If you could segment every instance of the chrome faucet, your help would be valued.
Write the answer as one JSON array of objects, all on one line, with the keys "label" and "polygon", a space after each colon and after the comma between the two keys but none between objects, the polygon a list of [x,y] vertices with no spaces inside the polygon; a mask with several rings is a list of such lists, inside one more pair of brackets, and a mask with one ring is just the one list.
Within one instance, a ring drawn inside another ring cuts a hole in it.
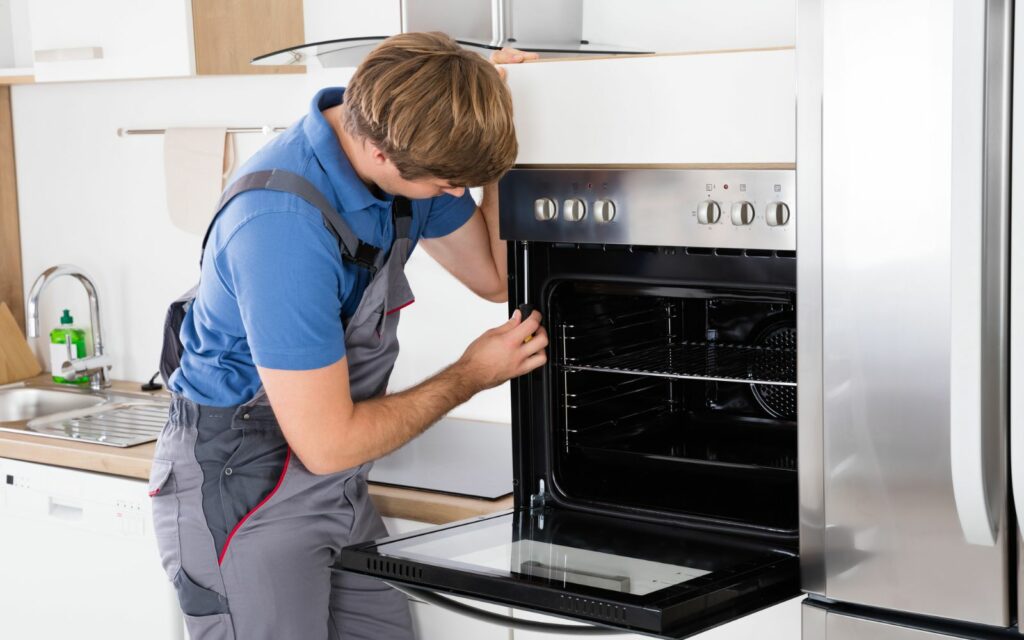
[{"label": "chrome faucet", "polygon": [[48,284],[60,276],[73,276],[83,285],[88,296],[91,328],[93,341],[93,355],[85,358],[75,358],[73,353],[69,353],[69,358],[61,373],[65,378],[73,378],[83,375],[88,375],[91,389],[100,390],[111,386],[105,371],[111,367],[109,357],[104,354],[98,297],[95,286],[89,277],[77,266],[66,264],[49,267],[36,279],[30,291],[27,309],[27,333],[29,338],[37,338],[39,334],[39,312],[38,301],[41,294]]}]

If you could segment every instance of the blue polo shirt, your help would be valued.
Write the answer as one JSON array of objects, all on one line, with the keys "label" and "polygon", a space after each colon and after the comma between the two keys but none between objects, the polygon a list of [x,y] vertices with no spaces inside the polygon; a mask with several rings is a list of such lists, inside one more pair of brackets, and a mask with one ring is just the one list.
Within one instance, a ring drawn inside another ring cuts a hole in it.
[{"label": "blue polo shirt", "polygon": [[[170,390],[200,404],[229,407],[250,400],[261,386],[256,367],[295,370],[319,369],[345,356],[344,323],[356,309],[370,278],[368,271],[342,259],[336,239],[325,226],[320,211],[293,194],[262,190],[243,193],[226,206],[214,223],[205,252],[197,298],[186,315],[180,334],[184,349],[180,367],[169,379]],[[375,197],[356,174],[321,111],[342,103],[343,88],[322,89],[313,99],[309,113],[259,151],[238,171],[237,176],[268,169],[284,169],[305,177],[329,199],[356,234],[364,241],[388,251],[395,236],[390,212],[392,196]],[[459,198],[447,195],[412,202],[412,239],[440,237],[455,231],[470,218],[476,206],[468,192]]]}]

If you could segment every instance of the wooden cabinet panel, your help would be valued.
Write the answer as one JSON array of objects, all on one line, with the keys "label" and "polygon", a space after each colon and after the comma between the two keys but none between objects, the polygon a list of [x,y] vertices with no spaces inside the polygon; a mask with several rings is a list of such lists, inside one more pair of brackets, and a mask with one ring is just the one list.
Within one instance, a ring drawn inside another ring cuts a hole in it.
[{"label": "wooden cabinet panel", "polygon": [[302,0],[192,0],[196,61],[196,73],[200,75],[231,74],[304,73],[305,66],[252,66],[250,60],[259,55],[302,44],[304,40]]},{"label": "wooden cabinet panel", "polygon": [[20,237],[15,170],[13,132],[11,113],[10,87],[0,85],[0,301],[7,302],[23,333],[25,329]]}]

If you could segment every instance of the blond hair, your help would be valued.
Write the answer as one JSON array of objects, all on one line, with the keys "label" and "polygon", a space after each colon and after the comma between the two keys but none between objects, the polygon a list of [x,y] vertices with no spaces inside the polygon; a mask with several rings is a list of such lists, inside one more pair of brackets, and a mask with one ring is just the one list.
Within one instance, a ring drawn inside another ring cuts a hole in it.
[{"label": "blond hair", "polygon": [[453,186],[478,186],[494,182],[512,167],[518,151],[513,119],[511,96],[496,68],[481,57],[460,47],[453,39],[442,33],[407,33],[390,37],[377,46],[358,67],[346,88],[344,96],[346,130],[354,136],[367,139],[385,154],[398,169],[402,177],[409,180],[430,177],[446,180]]}]

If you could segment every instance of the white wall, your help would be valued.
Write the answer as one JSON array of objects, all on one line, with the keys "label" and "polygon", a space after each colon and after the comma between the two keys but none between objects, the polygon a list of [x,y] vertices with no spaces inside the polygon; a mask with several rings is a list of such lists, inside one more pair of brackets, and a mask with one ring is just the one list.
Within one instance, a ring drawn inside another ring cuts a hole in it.
[{"label": "white wall", "polygon": [[[288,125],[304,114],[315,91],[322,86],[345,84],[349,71],[333,70],[310,75],[201,78],[143,81],[44,84],[13,87],[12,94],[25,292],[45,267],[68,262],[84,268],[93,278],[99,291],[105,344],[114,361],[114,378],[145,381],[157,370],[165,305],[195,282],[201,238],[173,227],[166,212],[161,136],[117,137],[117,128],[163,128],[169,126],[215,126]],[[403,312],[401,337],[403,349],[392,386],[400,388],[415,383],[458,357],[473,336],[505,320],[505,306],[482,301],[467,292],[421,251],[408,266],[418,302]],[[84,290],[71,279],[54,283],[41,299],[42,345],[64,307],[70,308],[80,326],[89,323]],[[468,418],[508,421],[507,388],[484,393],[452,414]],[[239,164],[263,144],[263,134],[236,135]]]}]

